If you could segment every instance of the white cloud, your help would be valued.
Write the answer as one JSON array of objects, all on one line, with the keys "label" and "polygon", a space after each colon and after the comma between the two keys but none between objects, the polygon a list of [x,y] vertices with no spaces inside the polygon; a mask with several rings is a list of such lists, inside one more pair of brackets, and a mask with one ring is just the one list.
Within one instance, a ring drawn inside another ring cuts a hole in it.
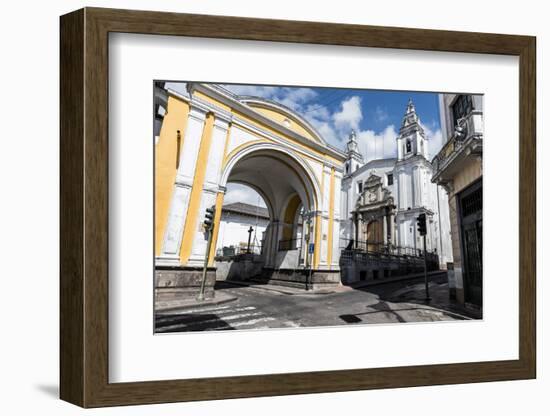
[{"label": "white cloud", "polygon": [[363,117],[361,107],[361,98],[358,96],[353,96],[341,102],[341,110],[333,114],[332,118],[337,129],[342,131],[354,129],[357,130],[359,126],[359,124]]},{"label": "white cloud", "polygon": [[[336,111],[332,112],[325,106],[314,101],[318,96],[317,92],[309,88],[298,88],[243,85],[224,85],[225,88],[239,95],[247,95],[263,97],[280,103],[296,111],[309,121],[329,144],[341,148],[352,129],[356,130],[359,148],[366,162],[373,159],[390,158],[397,156],[396,140],[398,133],[394,125],[388,125],[381,131],[377,133],[372,130],[359,130],[360,123],[363,119],[363,114],[361,106],[361,97],[357,96],[347,97],[341,101]],[[443,145],[442,133],[438,125],[434,122],[427,125],[421,123],[428,140],[429,159],[436,155]],[[386,109],[378,105],[374,110],[374,117],[377,122],[382,123],[390,118]]]},{"label": "white cloud", "polygon": [[254,190],[248,186],[236,183],[227,183],[227,191],[224,198],[224,205],[239,202],[246,203],[252,205],[261,207],[266,208],[266,205],[262,197]]},{"label": "white cloud", "polygon": [[288,107],[294,110],[299,111],[303,110],[303,105],[308,102],[317,97],[317,93],[313,90],[309,88],[284,88],[280,89],[279,94],[275,99],[275,100]]},{"label": "white cloud", "polygon": [[278,93],[279,87],[262,86],[250,85],[221,85],[226,89],[238,95],[249,96],[254,96],[266,98],[270,99]]},{"label": "white cloud", "polygon": [[423,128],[425,132],[428,143],[428,159],[432,160],[434,156],[438,153],[443,145],[443,138],[442,133],[440,128],[436,128],[435,122],[433,122],[429,125],[425,125],[421,121],[420,124]]},{"label": "white cloud", "polygon": [[385,109],[383,109],[379,106],[377,106],[375,110],[375,118],[378,122],[382,122],[386,121],[389,117],[389,115]]},{"label": "white cloud", "polygon": [[305,105],[315,98],[319,95],[311,88],[296,88],[284,87],[266,86],[244,85],[223,85],[224,88],[238,95],[253,96],[260,97],[272,100],[299,112],[304,111]]},{"label": "white cloud", "polygon": [[397,152],[396,139],[398,134],[394,126],[395,125],[388,125],[383,131],[378,134],[371,130],[358,131],[357,136],[357,140],[360,153],[363,155],[365,162],[376,159],[389,158],[397,157]]}]

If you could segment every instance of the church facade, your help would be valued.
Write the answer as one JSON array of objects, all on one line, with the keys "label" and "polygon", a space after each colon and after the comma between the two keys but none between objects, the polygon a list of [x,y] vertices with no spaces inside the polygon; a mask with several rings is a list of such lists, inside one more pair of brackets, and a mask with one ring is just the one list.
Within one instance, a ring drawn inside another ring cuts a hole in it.
[{"label": "church facade", "polygon": [[[426,246],[428,251],[438,258],[439,268],[446,268],[447,263],[452,262],[452,249],[447,192],[443,187],[431,181],[434,171],[429,159],[429,144],[413,103],[409,101],[395,144],[397,157],[371,160],[366,163],[358,150],[355,132],[351,133],[347,144],[342,191],[341,209],[344,219],[341,224],[342,248],[382,253],[386,253],[409,256],[419,256],[423,249],[423,241],[417,229],[417,217],[423,213],[427,215],[427,227]],[[351,280],[359,279],[352,276]]]}]

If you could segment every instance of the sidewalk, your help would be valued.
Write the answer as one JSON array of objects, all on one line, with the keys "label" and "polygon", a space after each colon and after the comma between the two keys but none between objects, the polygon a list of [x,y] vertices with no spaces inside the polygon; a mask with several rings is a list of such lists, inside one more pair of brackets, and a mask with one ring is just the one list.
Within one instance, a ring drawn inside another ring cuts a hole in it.
[{"label": "sidewalk", "polygon": [[[417,273],[413,274],[399,276],[386,278],[382,278],[374,280],[362,281],[351,283],[349,286],[355,289],[358,288],[373,286],[403,281],[409,280],[413,280],[424,277],[424,273]],[[439,270],[435,271],[428,272],[428,280],[431,280],[435,278],[439,277],[439,275],[446,275],[447,271],[445,270]]]},{"label": "sidewalk", "polygon": [[[261,282],[252,280],[248,281],[230,280],[232,281],[217,282],[219,283],[248,287],[289,295],[324,295],[338,293],[360,288],[408,280],[413,280],[424,276],[424,274],[422,273],[421,273],[407,275],[366,281],[355,282],[348,285],[339,285],[329,289],[323,288],[325,289],[306,290],[302,288],[293,287]],[[427,273],[430,280],[442,274],[446,274],[446,271],[435,271]]]},{"label": "sidewalk", "polygon": [[[342,292],[349,288],[341,285],[337,286],[332,289],[323,289],[307,290],[300,288],[291,287],[267,283],[251,281],[244,281],[230,280],[232,281],[217,282],[217,284],[223,284],[248,287],[255,289],[263,290],[288,295],[324,295]],[[219,293],[218,289],[217,293]]]},{"label": "sidewalk", "polygon": [[[431,300],[426,302],[425,295],[425,287],[423,275],[418,275],[414,278],[406,279],[410,281],[405,284],[397,286],[399,279],[394,280],[394,284],[390,283],[386,286],[380,285],[363,285],[364,289],[379,296],[382,300],[394,303],[413,303],[444,311],[469,319],[482,319],[482,311],[483,310],[463,305],[454,300],[450,299],[448,283],[444,273],[433,273],[429,278],[429,289]],[[355,289],[362,290],[360,287]]]},{"label": "sidewalk", "polygon": [[160,314],[177,310],[185,310],[200,307],[224,304],[230,302],[235,301],[238,297],[216,290],[214,298],[206,299],[203,301],[198,301],[195,297],[191,297],[183,299],[178,299],[166,301],[155,301],[155,313]]}]

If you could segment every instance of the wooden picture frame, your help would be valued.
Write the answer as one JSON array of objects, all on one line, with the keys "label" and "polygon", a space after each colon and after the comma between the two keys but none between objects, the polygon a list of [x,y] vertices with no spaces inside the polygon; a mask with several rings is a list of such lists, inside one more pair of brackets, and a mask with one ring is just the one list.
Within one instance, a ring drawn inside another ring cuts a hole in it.
[{"label": "wooden picture frame", "polygon": [[[327,392],[536,378],[536,289],[536,161],[535,138],[536,116],[535,61],[536,41],[534,37],[524,36],[306,22],[92,8],[85,8],[63,16],[60,21],[61,107],[61,161],[60,332],[60,395],[62,399],[83,407],[91,407]],[[127,383],[109,383],[108,374],[108,79],[108,36],[110,32],[286,42],[511,55],[519,57],[520,180],[519,235],[519,360],[514,360],[312,372]]]}]

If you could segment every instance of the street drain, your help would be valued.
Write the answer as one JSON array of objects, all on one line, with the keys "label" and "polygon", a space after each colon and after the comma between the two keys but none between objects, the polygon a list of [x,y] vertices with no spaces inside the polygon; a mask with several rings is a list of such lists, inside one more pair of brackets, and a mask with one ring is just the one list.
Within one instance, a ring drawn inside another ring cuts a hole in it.
[{"label": "street drain", "polygon": [[345,315],[340,315],[340,318],[347,323],[357,323],[362,322],[360,321],[362,320],[355,315],[347,314]]}]

